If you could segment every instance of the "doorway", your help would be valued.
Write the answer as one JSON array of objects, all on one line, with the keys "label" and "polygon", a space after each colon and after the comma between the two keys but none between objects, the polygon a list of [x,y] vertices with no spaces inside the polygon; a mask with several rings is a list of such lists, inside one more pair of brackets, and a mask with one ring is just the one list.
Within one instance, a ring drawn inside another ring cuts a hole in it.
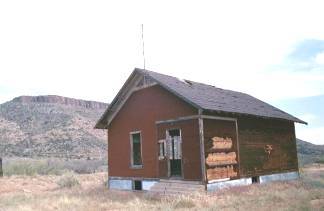
[{"label": "doorway", "polygon": [[172,129],[167,131],[167,135],[169,156],[169,173],[170,177],[181,177],[182,175],[182,158],[181,133],[180,129]]}]

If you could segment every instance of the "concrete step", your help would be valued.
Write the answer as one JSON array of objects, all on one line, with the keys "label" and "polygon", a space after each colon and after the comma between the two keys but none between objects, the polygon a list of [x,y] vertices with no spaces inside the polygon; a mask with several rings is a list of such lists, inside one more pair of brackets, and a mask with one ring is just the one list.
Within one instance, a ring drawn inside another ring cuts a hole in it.
[{"label": "concrete step", "polygon": [[170,183],[185,184],[193,184],[202,185],[202,182],[200,181],[189,181],[185,180],[169,179],[161,179],[158,181],[165,183]]},{"label": "concrete step", "polygon": [[207,192],[201,191],[190,192],[186,191],[177,191],[169,190],[167,191],[151,191],[150,193],[154,194],[165,195],[180,195],[178,194],[183,195],[193,195],[198,193],[203,194]]},{"label": "concrete step", "polygon": [[177,189],[175,190],[180,189],[184,189],[190,191],[199,190],[203,190],[206,188],[202,185],[198,186],[187,186],[171,185],[173,186],[161,184],[158,184],[154,185],[151,189]]},{"label": "concrete step", "polygon": [[159,182],[152,186],[150,190],[152,193],[167,194],[188,194],[201,193],[205,192],[205,187],[201,182],[193,181],[172,180],[171,180],[160,180]]},{"label": "concrete step", "polygon": [[158,184],[158,185],[169,186],[174,186],[189,187],[198,187],[203,186],[205,185],[199,184],[188,184],[174,183],[167,183],[161,182],[159,183]]},{"label": "concrete step", "polygon": [[198,188],[191,188],[175,187],[152,187],[151,190],[160,191],[172,190],[177,191],[190,191],[188,192],[193,191],[193,192],[196,191],[204,191],[205,189],[204,187]]}]

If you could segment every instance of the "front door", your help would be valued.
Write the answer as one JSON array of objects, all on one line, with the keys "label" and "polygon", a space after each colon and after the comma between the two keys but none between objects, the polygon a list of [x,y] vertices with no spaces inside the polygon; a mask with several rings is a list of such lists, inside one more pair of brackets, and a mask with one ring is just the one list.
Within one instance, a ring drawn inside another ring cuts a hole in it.
[{"label": "front door", "polygon": [[181,167],[182,161],[181,138],[181,133],[179,129],[173,129],[167,131],[167,139],[168,145],[167,143],[168,148],[169,160],[169,175],[175,177],[181,177],[182,175],[182,165]]}]

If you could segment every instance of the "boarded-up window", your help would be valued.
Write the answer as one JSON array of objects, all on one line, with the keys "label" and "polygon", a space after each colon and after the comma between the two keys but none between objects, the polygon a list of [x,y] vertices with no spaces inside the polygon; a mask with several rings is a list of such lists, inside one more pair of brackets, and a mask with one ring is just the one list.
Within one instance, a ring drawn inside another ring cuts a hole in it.
[{"label": "boarded-up window", "polygon": [[132,162],[132,166],[142,166],[142,162],[141,147],[141,133],[139,132],[135,132],[131,133],[131,147],[132,151],[131,154]]}]

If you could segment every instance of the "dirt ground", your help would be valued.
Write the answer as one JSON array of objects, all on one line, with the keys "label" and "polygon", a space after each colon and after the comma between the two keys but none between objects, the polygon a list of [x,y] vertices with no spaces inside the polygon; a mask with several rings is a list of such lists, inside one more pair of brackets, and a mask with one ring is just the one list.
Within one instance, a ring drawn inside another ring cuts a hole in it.
[{"label": "dirt ground", "polygon": [[105,186],[107,179],[107,173],[100,173],[80,175],[72,175],[80,183],[70,188],[60,186],[59,181],[66,175],[58,176],[15,176],[5,177],[0,179],[0,210],[34,210],[32,211],[41,210],[173,210],[177,209],[182,210],[288,210],[324,210],[324,168],[313,166],[302,170],[302,176],[300,180],[287,182],[276,182],[263,185],[256,184],[249,186],[232,188],[220,191],[210,194],[197,194],[187,195],[165,196],[152,195],[147,192],[117,191],[108,190]]}]

